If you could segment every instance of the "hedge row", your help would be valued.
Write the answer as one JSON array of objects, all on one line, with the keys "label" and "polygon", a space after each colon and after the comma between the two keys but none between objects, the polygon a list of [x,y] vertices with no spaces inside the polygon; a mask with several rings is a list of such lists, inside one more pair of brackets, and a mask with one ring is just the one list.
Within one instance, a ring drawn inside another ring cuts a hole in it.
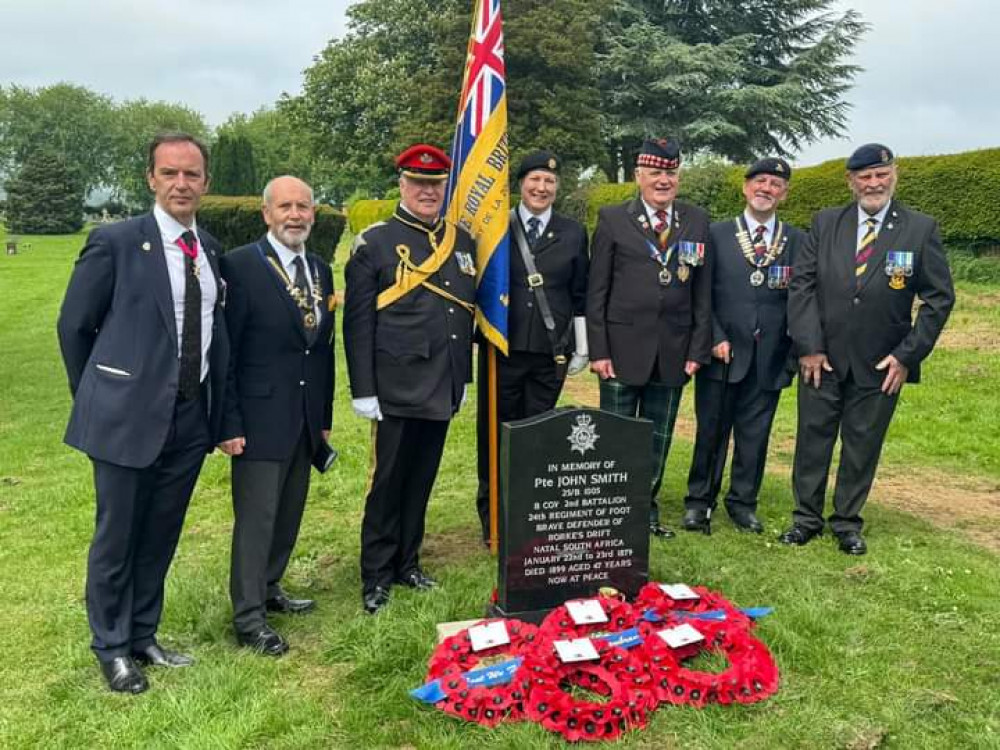
[{"label": "hedge row", "polygon": [[[198,215],[198,223],[217,238],[226,251],[257,240],[266,233],[267,227],[261,214],[261,199],[256,197],[207,196],[202,199]],[[308,243],[308,249],[332,263],[336,247],[345,228],[346,220],[344,214],[330,207],[321,205],[316,207],[315,222]]]},{"label": "hedge row", "polygon": [[379,221],[383,221],[389,218],[395,210],[397,200],[382,200],[366,199],[357,201],[348,208],[348,223],[351,233],[356,235],[369,226]]}]

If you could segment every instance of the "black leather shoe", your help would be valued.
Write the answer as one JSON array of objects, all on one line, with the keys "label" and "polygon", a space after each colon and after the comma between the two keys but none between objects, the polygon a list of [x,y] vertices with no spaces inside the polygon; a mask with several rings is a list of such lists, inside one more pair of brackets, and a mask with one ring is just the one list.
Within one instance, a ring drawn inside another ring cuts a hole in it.
[{"label": "black leather shoe", "polygon": [[386,605],[389,603],[389,589],[377,585],[372,591],[363,592],[362,598],[364,610],[368,613],[374,615]]},{"label": "black leather shoe", "polygon": [[685,511],[682,521],[683,528],[687,531],[703,531],[708,521],[708,513],[706,509],[700,508],[690,508]]},{"label": "black leather shoe", "polygon": [[108,661],[100,661],[101,670],[107,682],[109,689],[115,692],[138,694],[147,690],[149,686],[144,674],[132,658],[128,656],[121,656]]},{"label": "black leather shoe", "polygon": [[259,654],[274,657],[280,656],[289,650],[289,643],[279,634],[266,624],[255,630],[244,632],[237,632],[236,637],[239,644],[244,647],[252,650]]},{"label": "black leather shoe", "polygon": [[438,584],[436,580],[428,576],[418,568],[399,576],[395,582],[413,588],[420,590],[427,590],[435,588]]},{"label": "black leather shoe", "polygon": [[295,599],[287,597],[284,593],[282,593],[266,600],[265,607],[268,612],[291,614],[303,614],[315,609],[315,601],[311,599]]},{"label": "black leather shoe", "polygon": [[669,539],[675,537],[675,532],[668,528],[662,525],[657,521],[651,521],[649,525],[649,530],[651,535],[665,539]]},{"label": "black leather shoe", "polygon": [[860,533],[856,531],[850,531],[838,534],[839,546],[840,551],[850,555],[864,555],[867,551],[867,545]]},{"label": "black leather shoe", "polygon": [[194,664],[194,658],[180,653],[167,650],[155,643],[140,651],[132,653],[132,657],[138,663],[147,666],[170,667],[186,667]]},{"label": "black leather shoe", "polygon": [[747,510],[731,510],[728,513],[733,524],[741,531],[746,531],[758,534],[764,532],[764,527],[753,511]]},{"label": "black leather shoe", "polygon": [[810,530],[798,525],[794,525],[779,537],[779,541],[784,544],[801,546],[806,544],[815,537],[821,535],[821,530]]}]

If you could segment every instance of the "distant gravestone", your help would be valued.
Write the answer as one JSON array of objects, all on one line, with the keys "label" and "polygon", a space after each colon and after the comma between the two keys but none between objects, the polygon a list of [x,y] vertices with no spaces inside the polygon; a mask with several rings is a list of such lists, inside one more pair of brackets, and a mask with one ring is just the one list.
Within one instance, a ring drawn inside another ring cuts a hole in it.
[{"label": "distant gravestone", "polygon": [[501,425],[499,586],[494,614],[538,622],[550,610],[568,599],[594,596],[601,587],[610,586],[633,597],[648,579],[649,517],[653,423],[590,409],[564,409]]}]

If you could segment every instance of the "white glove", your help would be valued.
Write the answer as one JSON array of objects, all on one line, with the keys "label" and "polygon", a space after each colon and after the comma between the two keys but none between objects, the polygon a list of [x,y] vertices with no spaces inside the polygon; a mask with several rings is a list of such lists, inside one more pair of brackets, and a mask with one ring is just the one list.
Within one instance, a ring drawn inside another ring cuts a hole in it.
[{"label": "white glove", "polygon": [[354,411],[359,417],[381,421],[383,417],[380,409],[378,397],[371,397],[357,398],[352,400],[352,407]]},{"label": "white glove", "polygon": [[585,370],[589,363],[589,355],[574,353],[570,358],[567,371],[569,376],[574,376]]},{"label": "white glove", "polygon": [[570,360],[568,367],[568,375],[575,375],[584,370],[587,366],[589,362],[589,351],[586,326],[586,318],[583,316],[575,316],[573,321],[575,345],[575,351]]}]

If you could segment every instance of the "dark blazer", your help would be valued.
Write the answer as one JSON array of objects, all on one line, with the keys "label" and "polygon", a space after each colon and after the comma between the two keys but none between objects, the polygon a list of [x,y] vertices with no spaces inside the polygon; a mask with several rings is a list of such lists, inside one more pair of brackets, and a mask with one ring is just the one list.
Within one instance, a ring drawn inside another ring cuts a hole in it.
[{"label": "dark blazer", "polygon": [[[591,247],[591,264],[587,297],[587,325],[591,360],[611,358],[619,380],[630,385],[643,385],[655,377],[669,386],[681,386],[688,380],[683,370],[686,359],[708,364],[711,357],[711,246],[705,248],[705,266],[693,268],[686,283],[679,280],[676,250],[668,265],[674,280],[665,287],[658,282],[659,263],[652,258],[647,242],[657,242],[648,223],[642,202],[637,198],[623,204],[601,208]],[[670,238],[672,244],[682,240],[710,244],[708,212],[696,206],[675,200],[673,207],[673,227]]]},{"label": "dark blazer", "polygon": [[[394,285],[400,261],[397,246],[407,247],[412,263],[420,265],[433,252],[426,232],[412,226],[417,221],[397,208],[396,215],[365,230],[357,237],[352,254],[345,267],[345,302],[343,335],[353,398],[377,396],[384,415],[448,421],[459,408],[465,384],[471,381],[471,360],[473,315],[462,306],[420,286],[380,312],[376,308],[378,293]],[[451,257],[427,281],[468,303],[475,302],[475,275],[464,272],[457,258],[459,253],[475,262],[475,245],[468,233],[459,228]]]},{"label": "dark blazer", "polygon": [[[735,219],[712,223],[710,228],[714,258],[712,273],[713,346],[728,340],[732,346],[733,356],[728,375],[728,382],[740,382],[747,376],[752,361],[756,369],[757,382],[763,390],[779,390],[789,385],[795,368],[788,368],[791,339],[787,331],[787,289],[771,289],[766,282],[757,288],[749,281],[753,269],[746,259],[736,236],[737,226]],[[805,242],[805,232],[783,223],[784,248],[770,266],[792,266],[799,247]],[[726,369],[721,360],[713,358],[712,363],[702,371],[706,377],[722,381]]]},{"label": "dark blazer", "polygon": [[[573,353],[575,343],[572,322],[574,317],[585,315],[588,270],[587,237],[584,227],[572,219],[553,213],[549,223],[532,250],[534,262],[538,272],[544,277],[544,287],[555,324],[557,339],[565,340],[565,354]],[[510,235],[510,268],[508,322],[508,339],[509,351],[524,351],[551,355],[553,351],[536,298],[536,294],[527,283],[527,272],[513,233]]]},{"label": "dark blazer", "polygon": [[[954,288],[935,219],[892,201],[860,284],[855,278],[855,254],[857,242],[857,204],[821,211],[814,216],[809,236],[796,259],[789,294],[790,331],[798,356],[824,352],[841,380],[851,373],[859,386],[878,387],[886,376],[874,366],[890,353],[909,369],[908,382],[919,382],[919,363],[931,352],[955,302]],[[885,272],[886,255],[891,251],[905,251],[914,253],[914,270],[902,289],[893,289]],[[914,296],[923,302],[913,320]]]},{"label": "dark blazer", "polygon": [[[165,443],[173,421],[180,367],[174,306],[160,231],[152,213],[92,230],[76,264],[62,306],[57,327],[62,354],[74,400],[64,442],[99,460],[131,468],[144,468],[154,463]],[[213,444],[218,438],[224,397],[229,347],[222,309],[225,296],[217,261],[220,246],[206,231],[198,229],[199,240],[218,283],[218,300],[215,310],[209,359],[209,423]]]},{"label": "dark blazer", "polygon": [[288,292],[285,283],[267,258],[266,252],[274,252],[265,236],[256,243],[238,248],[223,256],[220,263],[228,294],[226,318],[231,344],[229,395],[222,430],[222,439],[244,436],[247,442],[242,457],[249,460],[283,461],[292,455],[305,425],[314,452],[321,439],[321,431],[331,429],[334,381],[334,362],[332,342],[334,336],[333,279],[329,265],[316,255],[307,252],[306,259],[314,285],[318,283],[322,298],[322,313],[315,339],[308,341],[301,313]]}]

